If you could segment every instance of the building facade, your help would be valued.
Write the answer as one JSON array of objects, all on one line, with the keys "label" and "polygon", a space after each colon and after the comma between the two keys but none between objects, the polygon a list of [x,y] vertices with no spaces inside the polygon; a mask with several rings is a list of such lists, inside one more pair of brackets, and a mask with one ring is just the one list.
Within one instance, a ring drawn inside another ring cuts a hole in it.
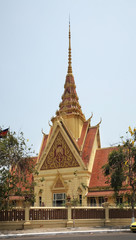
[{"label": "building facade", "polygon": [[112,201],[113,190],[109,190],[108,184],[105,184],[105,179],[101,168],[107,161],[108,155],[114,148],[107,148],[103,149],[101,148],[99,128],[100,124],[99,122],[96,126],[91,126],[91,120],[92,116],[86,120],[81,108],[76,90],[75,82],[72,70],[71,41],[70,23],[69,26],[69,37],[68,60],[68,69],[67,73],[61,102],[55,116],[51,119],[52,123],[49,134],[47,135],[43,133],[43,139],[37,161],[37,168],[39,175],[34,177],[34,181],[36,182],[35,191],[36,199],[35,206],[64,206],[69,197],[73,202],[77,202],[81,205],[86,205],[95,206],[96,204],[101,205],[106,200]]}]

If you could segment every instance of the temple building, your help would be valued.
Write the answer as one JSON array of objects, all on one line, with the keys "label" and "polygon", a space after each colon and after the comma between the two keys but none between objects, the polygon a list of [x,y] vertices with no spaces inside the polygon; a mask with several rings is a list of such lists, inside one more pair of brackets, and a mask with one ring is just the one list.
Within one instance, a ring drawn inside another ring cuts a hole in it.
[{"label": "temple building", "polygon": [[80,105],[78,95],[77,95],[75,82],[72,70],[71,43],[71,38],[70,23],[69,25],[69,37],[68,60],[68,69],[64,86],[64,91],[61,102],[55,116],[51,119],[52,123],[48,136],[43,133],[43,139],[37,161],[38,166],[37,168],[39,175],[33,177],[36,183],[35,190],[36,199],[35,206],[62,206],[65,204],[68,197],[73,201],[78,201],[81,206],[90,205],[90,206],[101,205],[106,200],[110,201],[110,197],[112,200],[113,191],[109,189],[108,185],[105,183],[105,179],[101,168],[107,161],[109,153],[114,149],[112,148],[101,148],[99,127],[100,123],[95,126],[90,125],[92,116],[88,119],[85,118]]}]

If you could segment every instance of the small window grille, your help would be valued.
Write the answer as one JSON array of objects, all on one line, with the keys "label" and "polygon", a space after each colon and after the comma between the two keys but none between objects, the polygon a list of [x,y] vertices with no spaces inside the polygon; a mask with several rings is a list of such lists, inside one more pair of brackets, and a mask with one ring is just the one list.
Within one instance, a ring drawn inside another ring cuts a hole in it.
[{"label": "small window grille", "polygon": [[42,204],[42,197],[40,195],[39,200],[39,206],[43,205]]},{"label": "small window grille", "polygon": [[53,206],[63,206],[65,203],[66,196],[65,193],[54,193],[53,196]]},{"label": "small window grille", "polygon": [[102,203],[104,203],[104,197],[99,197],[99,206],[102,206]]},{"label": "small window grille", "polygon": [[116,199],[116,203],[117,205],[121,205],[123,202],[123,197],[117,197]]},{"label": "small window grille", "polygon": [[82,195],[79,195],[79,203],[81,207],[82,205]]},{"label": "small window grille", "polygon": [[92,206],[96,206],[96,201],[95,197],[91,197],[90,200],[90,205]]}]

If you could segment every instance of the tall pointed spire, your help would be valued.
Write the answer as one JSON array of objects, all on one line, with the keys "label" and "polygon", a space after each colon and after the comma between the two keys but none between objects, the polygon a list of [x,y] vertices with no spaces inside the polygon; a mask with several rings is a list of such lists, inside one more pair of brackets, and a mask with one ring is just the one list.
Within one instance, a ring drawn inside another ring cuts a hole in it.
[{"label": "tall pointed spire", "polygon": [[68,74],[72,74],[72,62],[71,49],[71,37],[70,24],[70,16],[69,18],[69,43],[68,56]]},{"label": "tall pointed spire", "polygon": [[[71,47],[71,38],[70,23],[70,19],[69,22],[69,38],[68,57],[68,68],[65,82],[64,87],[64,92],[61,98],[63,99],[59,105],[59,110],[56,111],[56,117],[52,118],[52,122],[59,118],[57,117],[62,117],[67,123],[69,127],[73,133],[76,139],[78,138],[80,134],[81,126],[86,120],[84,115],[82,112],[82,110],[78,100],[79,100],[77,95],[75,81],[74,82],[74,77],[72,71],[72,66]],[[78,122],[80,122],[79,126],[78,123]]]}]

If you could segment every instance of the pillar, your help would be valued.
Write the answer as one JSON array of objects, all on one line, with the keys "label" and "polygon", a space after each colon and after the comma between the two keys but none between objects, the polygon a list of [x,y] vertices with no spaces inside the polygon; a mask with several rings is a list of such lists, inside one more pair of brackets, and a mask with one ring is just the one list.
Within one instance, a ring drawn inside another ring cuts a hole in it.
[{"label": "pillar", "polygon": [[72,213],[71,208],[71,203],[67,203],[68,215],[67,227],[73,227],[73,221],[71,217],[71,211]]},{"label": "pillar", "polygon": [[104,207],[105,211],[105,226],[107,222],[108,224],[110,222],[109,215],[109,203],[107,202],[105,202],[101,205]]},{"label": "pillar", "polygon": [[25,209],[25,216],[24,229],[29,229],[30,227],[29,213],[30,208],[30,204],[26,204]]}]

